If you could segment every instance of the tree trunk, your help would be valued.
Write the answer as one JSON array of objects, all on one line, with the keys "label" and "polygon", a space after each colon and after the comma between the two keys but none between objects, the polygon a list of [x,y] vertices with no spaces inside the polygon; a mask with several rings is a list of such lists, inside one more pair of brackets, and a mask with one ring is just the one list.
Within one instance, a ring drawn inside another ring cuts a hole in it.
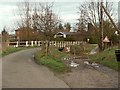
[{"label": "tree trunk", "polygon": [[46,57],[48,55],[49,51],[49,41],[46,41]]}]

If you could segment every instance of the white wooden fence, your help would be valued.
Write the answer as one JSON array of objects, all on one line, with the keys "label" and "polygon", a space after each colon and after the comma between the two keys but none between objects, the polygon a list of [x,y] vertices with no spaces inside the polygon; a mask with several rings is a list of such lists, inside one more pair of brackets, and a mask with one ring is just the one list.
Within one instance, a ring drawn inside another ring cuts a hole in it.
[{"label": "white wooden fence", "polygon": [[[21,46],[25,47],[32,46],[40,46],[45,45],[46,41],[26,41],[20,42],[16,41],[18,42],[9,42],[8,46],[20,47],[18,46],[22,47]],[[84,44],[87,42],[79,41],[50,41],[49,45],[50,43],[50,46],[60,47],[59,48],[67,46],[76,45]]]}]

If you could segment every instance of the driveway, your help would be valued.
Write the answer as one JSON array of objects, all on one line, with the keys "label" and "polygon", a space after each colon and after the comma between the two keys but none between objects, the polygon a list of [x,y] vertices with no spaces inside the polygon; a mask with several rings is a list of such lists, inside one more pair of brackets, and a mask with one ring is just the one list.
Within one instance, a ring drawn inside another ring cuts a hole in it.
[{"label": "driveway", "polygon": [[37,65],[34,61],[34,53],[39,50],[40,50],[40,48],[36,48],[34,49],[23,50],[9,55],[8,55],[4,57],[3,56],[2,63],[2,88],[69,88],[69,87],[66,83],[55,76],[54,73],[44,66],[40,65]]}]

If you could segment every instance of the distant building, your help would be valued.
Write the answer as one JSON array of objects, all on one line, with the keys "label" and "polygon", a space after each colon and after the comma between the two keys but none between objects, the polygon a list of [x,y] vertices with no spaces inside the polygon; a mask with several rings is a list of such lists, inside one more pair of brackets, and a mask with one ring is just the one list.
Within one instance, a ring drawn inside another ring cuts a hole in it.
[{"label": "distant building", "polygon": [[16,39],[22,41],[31,41],[34,40],[32,41],[37,40],[39,39],[39,34],[40,36],[39,32],[38,32],[35,30],[30,28],[24,27],[22,28],[18,28],[20,29],[15,30]]},{"label": "distant building", "polygon": [[70,40],[75,40],[82,41],[86,41],[90,38],[92,37],[90,36],[94,37],[92,36],[97,36],[95,31],[95,27],[90,23],[88,23],[88,29],[86,30],[80,31],[80,30],[77,32],[70,32],[67,30],[62,30],[58,32],[57,31],[54,35],[54,38],[57,38],[55,39],[59,38],[63,38],[67,40],[67,39]]},{"label": "distant building", "polygon": [[56,38],[63,38],[67,40],[73,40],[76,41],[74,40],[79,41],[83,41],[86,36],[87,38],[88,34],[87,32],[82,33],[80,32],[59,32],[55,34],[54,37],[54,38],[58,39]]},{"label": "distant building", "polygon": [[66,36],[72,36],[76,34],[73,32],[59,32],[55,34],[54,37],[55,38],[61,37],[66,38],[68,37]]}]

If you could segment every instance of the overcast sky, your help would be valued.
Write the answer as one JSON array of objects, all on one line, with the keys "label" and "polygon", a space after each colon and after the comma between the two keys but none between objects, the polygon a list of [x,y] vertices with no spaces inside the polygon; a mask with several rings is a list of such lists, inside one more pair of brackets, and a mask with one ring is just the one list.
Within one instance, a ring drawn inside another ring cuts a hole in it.
[{"label": "overcast sky", "polygon": [[[0,32],[2,31],[4,26],[6,26],[7,30],[11,33],[11,31],[14,31],[15,30],[17,25],[15,23],[17,22],[15,21],[19,19],[19,18],[17,14],[18,6],[17,7],[18,2],[23,1],[25,0],[0,0]],[[71,22],[69,23],[73,24],[77,22],[77,19],[79,16],[77,12],[78,12],[78,7],[80,4],[81,3],[86,0],[74,0],[76,1],[72,0],[34,0],[34,2],[39,1],[39,2],[42,1],[53,1],[55,2],[54,6],[56,14],[58,14],[62,21],[65,22]],[[117,6],[115,4],[114,8],[116,9],[117,12]],[[31,2],[33,2],[33,0],[28,0]],[[114,0],[115,3],[115,1],[118,2],[118,0]]]}]

